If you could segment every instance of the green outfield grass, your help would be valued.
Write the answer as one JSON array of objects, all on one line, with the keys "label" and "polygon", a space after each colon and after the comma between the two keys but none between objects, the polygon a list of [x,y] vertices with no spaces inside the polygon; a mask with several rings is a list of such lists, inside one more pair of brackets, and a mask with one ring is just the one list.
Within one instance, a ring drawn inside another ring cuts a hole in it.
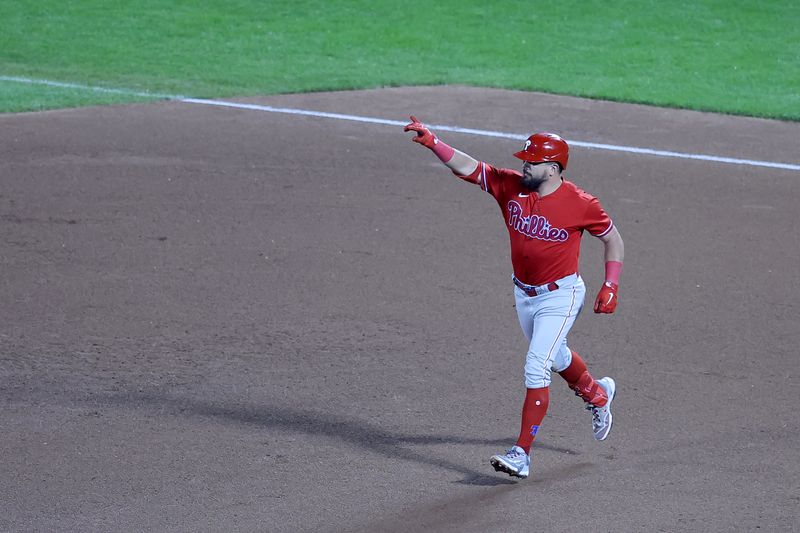
[{"label": "green outfield grass", "polygon": [[[729,0],[606,2],[581,0],[552,3],[530,1],[371,1],[141,0],[134,2],[115,0],[17,0],[0,3],[0,76],[15,76],[200,97],[214,97],[407,85],[458,84],[511,88],[795,120],[800,120],[800,2],[780,0],[751,1]],[[137,97],[0,81],[0,112],[141,100]]]}]

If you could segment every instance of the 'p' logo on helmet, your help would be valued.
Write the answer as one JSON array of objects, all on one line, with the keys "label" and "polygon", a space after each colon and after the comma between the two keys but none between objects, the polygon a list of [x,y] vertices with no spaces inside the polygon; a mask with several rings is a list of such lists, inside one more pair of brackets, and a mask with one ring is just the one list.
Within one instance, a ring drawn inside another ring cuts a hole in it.
[{"label": "'p' logo on helmet", "polygon": [[566,169],[569,155],[569,147],[565,140],[558,135],[552,133],[542,132],[531,135],[526,141],[523,150],[512,154],[517,158],[531,163],[550,162],[556,162],[560,164],[562,170]]}]

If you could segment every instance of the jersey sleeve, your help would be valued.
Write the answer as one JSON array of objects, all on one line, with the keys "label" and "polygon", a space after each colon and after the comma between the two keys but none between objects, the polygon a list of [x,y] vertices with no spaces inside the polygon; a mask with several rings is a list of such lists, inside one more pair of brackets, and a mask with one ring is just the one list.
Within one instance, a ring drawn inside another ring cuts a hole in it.
[{"label": "jersey sleeve", "polygon": [[583,228],[587,230],[590,234],[596,237],[602,237],[609,233],[613,228],[613,222],[603,208],[597,198],[591,197],[588,204],[584,217],[583,224]]},{"label": "jersey sleeve", "polygon": [[477,168],[469,176],[461,176],[456,173],[457,177],[478,185],[485,191],[496,198],[500,198],[502,195],[506,173],[502,169],[498,169],[484,162],[479,162]]}]

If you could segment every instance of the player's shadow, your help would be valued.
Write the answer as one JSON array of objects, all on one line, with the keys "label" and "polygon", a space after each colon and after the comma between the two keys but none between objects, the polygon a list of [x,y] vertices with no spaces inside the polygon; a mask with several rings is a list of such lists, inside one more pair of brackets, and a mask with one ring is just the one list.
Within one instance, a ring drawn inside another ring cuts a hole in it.
[{"label": "player's shadow", "polygon": [[[455,436],[402,434],[392,432],[364,421],[348,419],[337,415],[296,409],[283,406],[256,406],[244,405],[228,406],[203,400],[171,397],[159,394],[135,393],[109,397],[110,402],[121,406],[139,408],[143,406],[157,407],[160,412],[212,418],[223,422],[301,432],[311,436],[319,436],[337,439],[384,456],[418,463],[461,473],[466,477],[456,483],[487,486],[513,484],[511,479],[493,476],[478,472],[458,463],[439,456],[433,457],[410,450],[405,446],[436,444],[470,444],[499,446],[508,444],[508,439],[484,439]],[[545,449],[561,453],[579,454],[573,450],[549,446],[545,443],[536,442],[537,449]]]}]

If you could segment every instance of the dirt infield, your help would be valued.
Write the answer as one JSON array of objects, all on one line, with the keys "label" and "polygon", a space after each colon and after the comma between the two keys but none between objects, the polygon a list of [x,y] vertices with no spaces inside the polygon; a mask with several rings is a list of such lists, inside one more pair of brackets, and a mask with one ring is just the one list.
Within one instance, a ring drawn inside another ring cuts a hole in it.
[{"label": "dirt infield", "polygon": [[[601,445],[592,440],[589,415],[558,377],[553,383],[550,409],[536,443],[530,479],[518,482],[491,470],[487,458],[514,442],[524,390],[521,374],[525,348],[513,306],[507,235],[494,200],[453,176],[397,127],[166,102],[161,103],[0,116],[0,215],[1,257],[0,365],[0,531],[51,531],[789,531],[799,527],[800,485],[797,347],[800,172],[573,148],[567,176],[601,199],[625,238],[626,256],[618,314],[603,317],[584,311],[569,338],[596,375],[613,375],[619,386],[613,434]],[[626,105],[512,91],[438,87],[268,97],[242,101],[402,120],[411,112],[428,122],[518,133],[553,129],[569,139],[797,163],[800,124]],[[442,138],[480,159],[515,168],[516,142],[448,132]],[[590,299],[597,291],[602,265],[601,243],[586,237],[581,263]]]}]

